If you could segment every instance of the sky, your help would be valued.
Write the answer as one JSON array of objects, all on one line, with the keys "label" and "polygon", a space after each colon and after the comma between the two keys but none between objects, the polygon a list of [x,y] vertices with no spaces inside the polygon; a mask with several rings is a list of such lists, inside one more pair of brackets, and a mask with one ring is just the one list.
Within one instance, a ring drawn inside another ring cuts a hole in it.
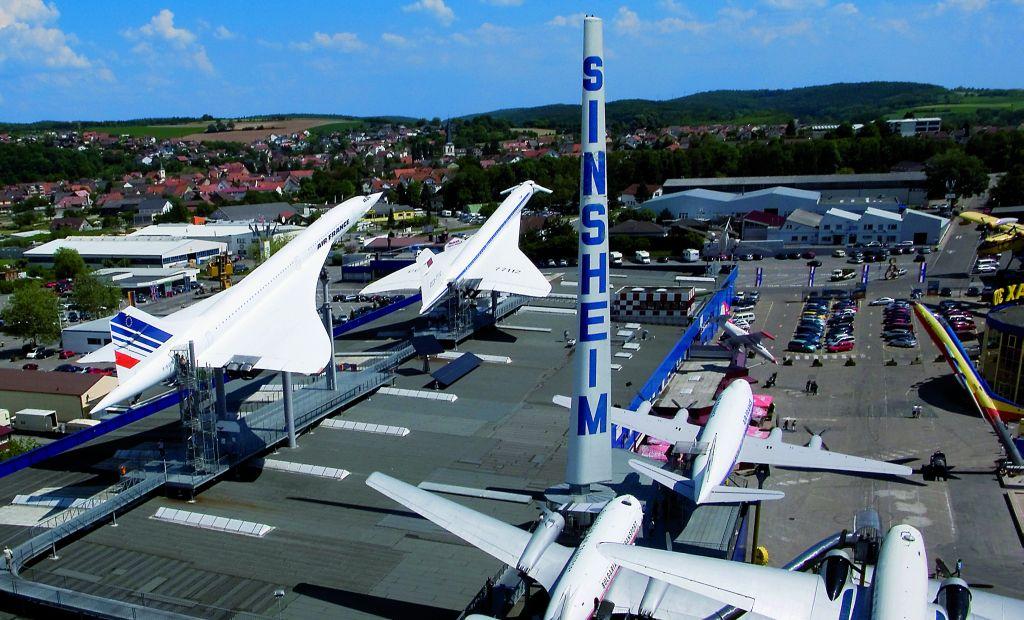
[{"label": "sky", "polygon": [[312,113],[446,117],[506,108],[579,101],[583,11],[604,18],[608,99],[666,99],[714,89],[784,88],[849,81],[894,80],[993,88],[1024,86],[1024,0],[837,1],[833,0],[633,0],[578,2],[551,0],[242,1],[108,0],[0,0],[0,121],[105,120],[175,116],[231,117],[275,113]]}]

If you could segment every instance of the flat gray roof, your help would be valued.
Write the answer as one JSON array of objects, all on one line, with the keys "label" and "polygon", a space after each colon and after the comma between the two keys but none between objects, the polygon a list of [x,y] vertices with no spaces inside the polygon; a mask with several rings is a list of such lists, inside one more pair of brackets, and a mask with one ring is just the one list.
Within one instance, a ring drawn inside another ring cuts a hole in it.
[{"label": "flat gray roof", "polygon": [[667,180],[663,187],[685,189],[701,187],[744,185],[759,185],[788,186],[806,184],[833,184],[837,185],[856,184],[866,184],[888,182],[900,182],[917,183],[926,181],[926,174],[922,172],[893,172],[885,173],[802,175],[728,177],[681,178]]}]

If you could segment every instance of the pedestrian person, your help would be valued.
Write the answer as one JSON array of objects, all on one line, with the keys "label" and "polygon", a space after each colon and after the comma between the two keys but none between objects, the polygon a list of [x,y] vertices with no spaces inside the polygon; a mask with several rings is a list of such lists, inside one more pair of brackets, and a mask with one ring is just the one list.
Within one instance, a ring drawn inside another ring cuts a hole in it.
[{"label": "pedestrian person", "polygon": [[816,381],[812,381],[811,384],[811,392],[814,396],[818,395],[818,385]]},{"label": "pedestrian person", "polygon": [[13,552],[10,547],[5,545],[3,550],[3,554],[7,568],[9,572],[13,573]]},{"label": "pedestrian person", "polygon": [[809,393],[811,392],[812,380],[808,379],[805,385],[805,393]]}]

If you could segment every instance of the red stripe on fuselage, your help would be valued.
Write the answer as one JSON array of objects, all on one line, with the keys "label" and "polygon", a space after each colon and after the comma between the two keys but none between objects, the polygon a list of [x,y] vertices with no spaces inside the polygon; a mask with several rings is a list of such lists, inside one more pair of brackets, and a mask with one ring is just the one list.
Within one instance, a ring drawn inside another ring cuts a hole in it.
[{"label": "red stripe on fuselage", "polygon": [[138,364],[140,360],[131,357],[125,354],[115,350],[115,362],[117,366],[121,366],[129,369],[133,367]]}]

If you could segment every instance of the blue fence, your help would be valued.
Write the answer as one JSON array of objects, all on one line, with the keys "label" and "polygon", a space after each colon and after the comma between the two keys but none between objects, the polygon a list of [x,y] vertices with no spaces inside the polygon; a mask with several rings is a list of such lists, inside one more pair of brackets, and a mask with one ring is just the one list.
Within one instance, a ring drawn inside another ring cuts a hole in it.
[{"label": "blue fence", "polygon": [[178,403],[180,399],[178,391],[174,391],[118,415],[102,420],[99,424],[79,431],[53,442],[32,450],[0,463],[0,478],[56,456],[110,432]]},{"label": "blue fence", "polygon": [[421,294],[417,293],[378,309],[367,313],[356,318],[334,327],[333,334],[335,338],[345,333],[356,329],[383,317],[391,313],[413,304],[421,300]]},{"label": "blue fence", "polygon": [[[735,281],[739,270],[734,268],[727,277],[722,286],[707,302],[653,373],[630,403],[629,408],[635,410],[645,401],[653,399],[662,391],[681,362],[685,360],[689,349],[696,341],[707,342],[714,336],[718,327],[716,319],[721,313],[723,305],[730,303],[734,294]],[[630,446],[636,439],[636,432],[626,428],[617,429],[613,424],[612,438],[614,448],[624,448]]]}]

